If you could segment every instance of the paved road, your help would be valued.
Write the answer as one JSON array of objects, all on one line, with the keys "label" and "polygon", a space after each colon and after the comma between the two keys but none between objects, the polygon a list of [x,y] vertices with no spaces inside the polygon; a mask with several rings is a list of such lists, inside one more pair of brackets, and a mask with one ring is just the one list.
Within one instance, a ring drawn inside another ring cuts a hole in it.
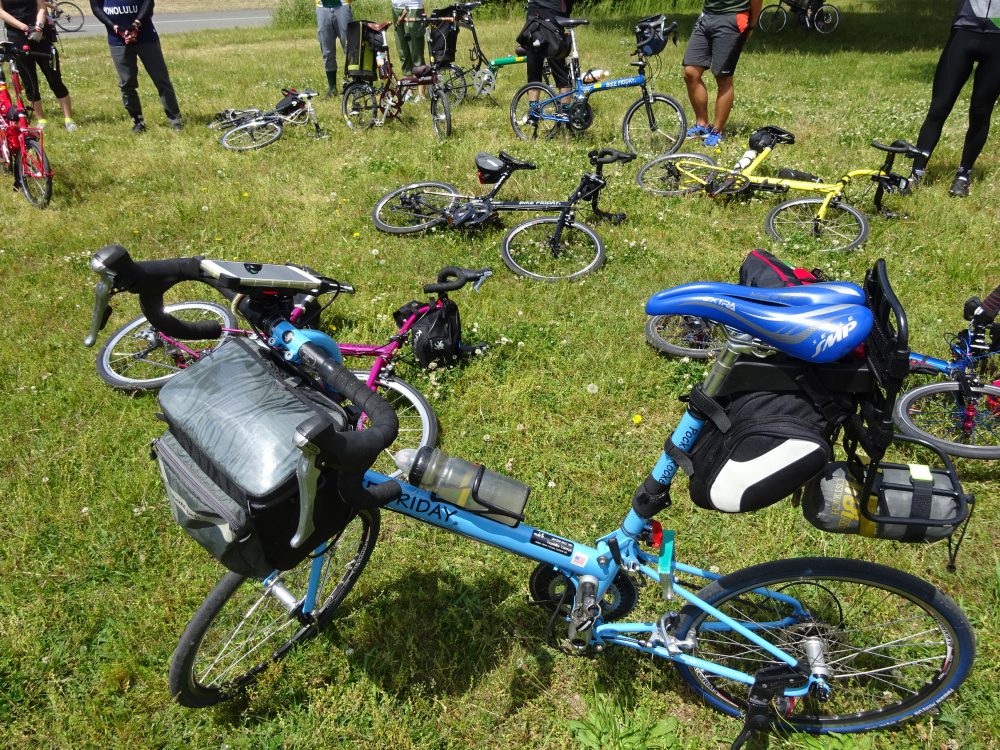
[{"label": "paved road", "polygon": [[[264,26],[271,22],[271,11],[266,9],[258,10],[238,10],[191,13],[162,13],[154,12],[153,23],[160,34],[209,29]],[[87,12],[84,28],[80,32],[61,34],[64,40],[76,36],[106,34],[106,28]]]}]

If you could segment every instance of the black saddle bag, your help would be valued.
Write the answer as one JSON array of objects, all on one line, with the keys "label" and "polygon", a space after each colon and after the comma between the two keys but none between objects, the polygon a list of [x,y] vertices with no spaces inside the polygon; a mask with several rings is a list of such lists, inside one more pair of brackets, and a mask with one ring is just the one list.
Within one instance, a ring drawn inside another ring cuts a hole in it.
[{"label": "black saddle bag", "polygon": [[[425,368],[449,367],[457,364],[462,355],[460,314],[457,306],[451,299],[445,299],[442,307],[430,311],[414,324],[410,331],[412,352],[419,365]],[[400,308],[394,315],[396,321],[401,327],[409,316],[419,311],[424,304],[414,301]]]},{"label": "black saddle bag", "polygon": [[571,41],[568,35],[557,25],[546,18],[538,16],[530,16],[516,39],[517,43],[525,48],[528,52],[537,51],[547,58],[552,59],[558,59],[565,58],[571,51]]}]

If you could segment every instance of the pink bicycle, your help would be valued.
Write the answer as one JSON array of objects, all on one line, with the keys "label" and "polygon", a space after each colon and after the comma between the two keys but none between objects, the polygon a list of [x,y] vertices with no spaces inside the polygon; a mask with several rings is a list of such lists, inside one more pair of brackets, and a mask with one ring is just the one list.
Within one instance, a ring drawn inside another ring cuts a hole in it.
[{"label": "pink bicycle", "polygon": [[[337,344],[344,357],[373,357],[370,369],[351,371],[393,406],[399,419],[399,447],[436,446],[438,429],[436,414],[424,395],[414,386],[393,374],[403,347],[409,343],[418,365],[431,368],[454,363],[461,355],[486,349],[485,344],[462,346],[457,307],[447,296],[471,282],[476,291],[492,273],[491,269],[471,270],[448,266],[438,271],[437,282],[422,286],[424,293],[436,296],[425,302],[409,302],[394,313],[398,328],[385,344]],[[208,301],[188,301],[165,306],[165,311],[174,317],[189,323],[204,321],[217,324],[220,333],[200,341],[178,340],[162,332],[143,316],[137,317],[114,332],[98,353],[96,365],[99,376],[114,389],[131,392],[157,390],[180,371],[194,364],[231,336],[256,336],[258,332],[239,327],[233,309],[242,301],[235,297],[230,307]],[[316,326],[322,312],[342,293],[354,294],[354,287],[322,276],[329,297],[321,307],[317,294],[305,293],[275,302],[277,310],[300,329]],[[375,469],[387,474],[399,473],[390,456],[386,455],[376,463]]]}]

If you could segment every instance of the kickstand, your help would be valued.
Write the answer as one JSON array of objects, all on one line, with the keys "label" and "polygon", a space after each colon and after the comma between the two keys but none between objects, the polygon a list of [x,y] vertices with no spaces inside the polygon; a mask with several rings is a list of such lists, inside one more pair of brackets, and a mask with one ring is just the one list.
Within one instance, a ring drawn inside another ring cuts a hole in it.
[{"label": "kickstand", "polygon": [[755,674],[755,681],[750,690],[748,705],[744,715],[744,724],[729,750],[739,750],[753,737],[759,733],[763,733],[763,747],[767,747],[767,735],[779,716],[772,705],[775,698],[786,688],[800,686],[808,679],[802,672],[785,664],[778,664],[763,668]]}]

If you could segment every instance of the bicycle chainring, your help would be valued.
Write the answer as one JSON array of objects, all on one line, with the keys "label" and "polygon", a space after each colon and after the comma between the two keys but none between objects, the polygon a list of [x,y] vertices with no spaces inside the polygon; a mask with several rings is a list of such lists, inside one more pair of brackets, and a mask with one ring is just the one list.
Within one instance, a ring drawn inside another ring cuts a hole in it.
[{"label": "bicycle chainring", "polygon": [[495,91],[496,85],[496,78],[493,72],[488,69],[481,69],[474,74],[473,79],[473,87],[476,95],[490,95]]},{"label": "bicycle chainring", "polygon": [[449,211],[448,223],[453,227],[468,227],[480,225],[494,218],[496,213],[491,203],[480,200],[471,200],[460,205],[453,211]]},{"label": "bicycle chainring", "polygon": [[593,110],[588,101],[577,101],[572,104],[567,112],[569,119],[569,125],[571,129],[577,132],[581,132],[587,130],[593,122],[594,118]]},{"label": "bicycle chainring", "polygon": [[[575,586],[566,576],[545,563],[539,563],[532,572],[529,581],[529,591],[533,601],[538,602],[549,612],[553,612],[563,598],[560,614],[568,617],[574,605]],[[608,588],[600,604],[603,620],[607,622],[618,620],[628,615],[636,605],[638,600],[638,589],[633,579],[623,571],[619,571]]]}]

